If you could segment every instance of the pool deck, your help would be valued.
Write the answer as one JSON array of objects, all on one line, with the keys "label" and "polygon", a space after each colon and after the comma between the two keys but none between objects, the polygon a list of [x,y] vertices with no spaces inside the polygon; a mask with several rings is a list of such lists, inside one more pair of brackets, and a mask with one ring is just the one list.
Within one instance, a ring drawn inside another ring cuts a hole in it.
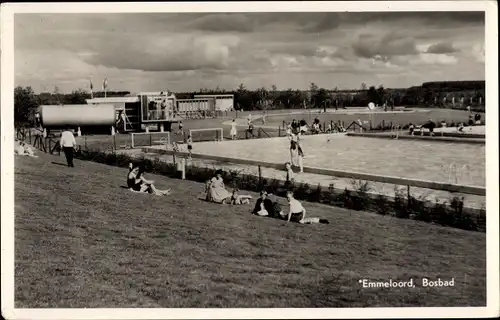
[{"label": "pool deck", "polygon": [[[453,193],[446,191],[428,189],[415,187],[411,187],[410,190],[412,196],[418,199],[425,199],[431,201],[448,202],[453,196],[464,197],[464,206],[468,208],[481,209],[485,208],[486,196],[457,193]],[[359,180],[355,180],[347,178],[342,178],[326,175],[311,173],[295,173],[295,181],[299,183],[307,183],[313,187],[319,185],[327,189],[332,183],[336,189],[341,189],[356,190],[356,185],[359,185]],[[218,168],[226,171],[233,170],[244,174],[248,174],[258,176],[258,166],[252,165],[245,165],[218,161],[214,160],[196,159],[188,160],[187,165],[192,165],[198,167]],[[394,197],[395,187],[406,195],[406,186],[387,183],[373,182],[369,181],[369,193],[375,195],[383,195],[389,197]],[[154,149],[148,148],[149,152],[144,152],[139,149],[116,151],[134,157],[144,157],[152,160],[157,158],[167,163],[173,163],[173,155],[162,155],[153,151]],[[286,172],[277,168],[261,167],[261,174],[263,178],[283,180],[285,179]]]}]

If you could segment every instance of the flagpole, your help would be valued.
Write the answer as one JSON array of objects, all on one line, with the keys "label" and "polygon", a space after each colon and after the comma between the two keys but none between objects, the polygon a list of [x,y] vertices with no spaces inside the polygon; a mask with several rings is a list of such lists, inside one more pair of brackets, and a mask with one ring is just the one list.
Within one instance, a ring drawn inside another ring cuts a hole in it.
[{"label": "flagpole", "polygon": [[93,88],[92,79],[91,77],[89,78],[90,82],[90,87],[91,99],[93,99]]}]

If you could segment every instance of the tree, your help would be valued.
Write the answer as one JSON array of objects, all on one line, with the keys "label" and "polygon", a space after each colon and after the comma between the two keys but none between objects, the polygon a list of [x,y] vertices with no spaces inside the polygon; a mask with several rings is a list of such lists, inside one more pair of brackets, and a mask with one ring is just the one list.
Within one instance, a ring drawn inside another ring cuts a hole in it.
[{"label": "tree", "polygon": [[72,91],[69,95],[64,95],[64,103],[71,104],[86,104],[86,99],[90,99],[90,95],[86,92],[80,89]]},{"label": "tree", "polygon": [[14,121],[15,125],[24,125],[28,124],[33,121],[33,117],[35,113],[38,106],[38,102],[35,96],[33,89],[29,86],[24,88],[19,86],[14,89]]},{"label": "tree", "polygon": [[243,83],[240,83],[240,84],[237,89],[237,91],[246,91],[246,88]]}]

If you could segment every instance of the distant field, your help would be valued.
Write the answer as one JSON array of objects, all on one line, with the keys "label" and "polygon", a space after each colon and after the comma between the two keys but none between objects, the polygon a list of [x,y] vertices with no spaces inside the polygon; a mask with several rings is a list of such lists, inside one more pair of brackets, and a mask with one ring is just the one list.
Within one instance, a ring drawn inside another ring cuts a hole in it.
[{"label": "distant field", "polygon": [[[134,194],[125,189],[126,169],[76,160],[74,169],[67,168],[62,157],[39,153],[40,158],[15,158],[15,308],[100,308],[161,307],[165,308],[272,307],[304,308],[343,307],[447,307],[484,306],[486,302],[486,234],[438,226],[421,222],[348,210],[310,203],[304,203],[310,215],[330,219],[330,225],[302,225],[250,215],[250,206],[225,206],[203,202],[197,198],[204,188],[203,184],[151,175],[160,188],[172,188],[174,194],[169,197],[156,197],[143,194]],[[405,280],[414,279],[417,288],[407,289],[360,288],[359,279],[368,279],[374,281]],[[454,279],[455,287],[430,288],[421,286],[422,277],[433,279]]]}]

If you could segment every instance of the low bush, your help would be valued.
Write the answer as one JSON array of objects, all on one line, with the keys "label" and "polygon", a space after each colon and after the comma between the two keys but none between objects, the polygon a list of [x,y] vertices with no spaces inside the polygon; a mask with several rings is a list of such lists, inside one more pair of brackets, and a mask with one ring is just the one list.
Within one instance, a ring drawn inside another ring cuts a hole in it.
[{"label": "low bush", "polygon": [[[393,198],[382,195],[374,195],[370,193],[371,187],[367,181],[354,180],[350,182],[354,190],[345,189],[340,191],[332,183],[326,189],[320,185],[312,187],[306,183],[295,183],[292,188],[297,199],[312,202],[316,202],[359,211],[370,211],[385,215],[392,215],[399,218],[412,219],[468,230],[486,232],[486,218],[484,208],[477,213],[464,212],[463,198],[453,197],[449,204],[436,202],[432,204],[424,198],[417,199],[408,195],[404,188],[395,188]],[[75,155],[77,159],[85,160],[125,168],[131,163],[141,162],[144,166],[147,172],[175,178],[181,177],[175,164],[163,162],[158,157],[153,160],[142,157],[133,157],[123,154],[93,150],[80,150]],[[282,180],[263,178],[233,170],[223,171],[223,179],[228,187],[257,192],[263,189],[278,196],[285,196],[287,188]],[[186,179],[197,182],[204,183],[215,175],[217,168],[186,166]]]}]

